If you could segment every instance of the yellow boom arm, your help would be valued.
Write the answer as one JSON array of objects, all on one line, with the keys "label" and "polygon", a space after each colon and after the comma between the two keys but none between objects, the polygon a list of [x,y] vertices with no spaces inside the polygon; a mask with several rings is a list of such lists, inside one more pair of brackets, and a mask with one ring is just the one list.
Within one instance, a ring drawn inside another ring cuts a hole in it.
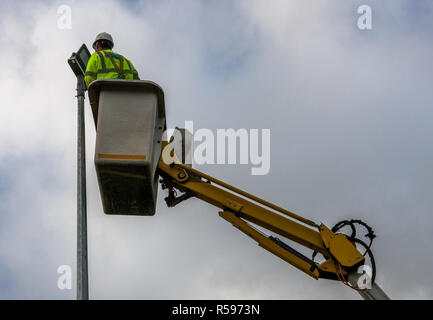
[{"label": "yellow boom arm", "polygon": [[[365,258],[348,239],[345,235],[333,232],[323,224],[318,225],[311,221],[225,183],[183,164],[174,156],[175,160],[168,164],[161,155],[158,165],[159,173],[163,187],[169,189],[169,195],[166,200],[168,206],[174,206],[181,201],[194,196],[211,204],[221,209],[219,215],[241,231],[258,242],[259,245],[315,279],[321,278],[336,279],[354,270],[364,263]],[[266,235],[254,227],[251,223],[271,231],[323,255],[327,259],[323,263],[317,264],[276,237]],[[182,196],[175,198],[174,188],[184,193]],[[163,149],[167,147],[168,143],[163,141]]]}]

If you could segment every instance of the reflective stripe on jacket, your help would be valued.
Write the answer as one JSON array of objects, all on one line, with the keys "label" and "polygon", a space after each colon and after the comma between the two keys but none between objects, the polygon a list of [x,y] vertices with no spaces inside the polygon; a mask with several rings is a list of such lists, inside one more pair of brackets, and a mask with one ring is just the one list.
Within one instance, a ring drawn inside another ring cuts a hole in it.
[{"label": "reflective stripe on jacket", "polygon": [[93,53],[88,62],[86,69],[85,77],[85,81],[87,86],[93,81],[97,79],[116,79],[120,78],[130,80],[139,80],[138,72],[130,61],[122,56],[116,53],[111,50],[103,50]]}]

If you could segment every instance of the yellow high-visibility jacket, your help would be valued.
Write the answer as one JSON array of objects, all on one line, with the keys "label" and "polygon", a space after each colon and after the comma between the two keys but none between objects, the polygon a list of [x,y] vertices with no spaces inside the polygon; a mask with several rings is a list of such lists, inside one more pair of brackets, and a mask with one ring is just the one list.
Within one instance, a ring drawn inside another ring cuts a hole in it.
[{"label": "yellow high-visibility jacket", "polygon": [[87,86],[93,81],[97,79],[115,79],[140,80],[139,76],[137,71],[133,65],[130,61],[119,54],[114,52],[111,50],[102,50],[92,54],[88,62],[86,69],[85,77],[85,81]]}]

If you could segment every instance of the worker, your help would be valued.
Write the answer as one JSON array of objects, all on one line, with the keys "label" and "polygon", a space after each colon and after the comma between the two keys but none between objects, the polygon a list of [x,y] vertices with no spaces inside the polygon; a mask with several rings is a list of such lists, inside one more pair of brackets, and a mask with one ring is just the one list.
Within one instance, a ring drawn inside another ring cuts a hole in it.
[{"label": "worker", "polygon": [[86,85],[89,86],[91,82],[97,79],[117,79],[140,80],[137,70],[134,67],[130,60],[117,53],[112,51],[114,44],[112,36],[106,32],[102,32],[96,36],[96,38],[92,46],[95,51],[91,56],[86,67],[85,80]]}]

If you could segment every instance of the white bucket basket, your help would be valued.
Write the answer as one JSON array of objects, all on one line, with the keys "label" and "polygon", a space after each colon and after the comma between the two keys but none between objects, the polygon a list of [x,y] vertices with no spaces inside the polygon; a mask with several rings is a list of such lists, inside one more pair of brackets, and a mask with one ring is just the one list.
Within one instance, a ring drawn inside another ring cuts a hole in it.
[{"label": "white bucket basket", "polygon": [[158,188],[158,176],[156,172],[161,150],[163,132],[166,130],[166,122],[163,90],[155,82],[136,80],[101,79],[93,82],[89,87],[89,97],[97,131],[95,153],[94,159],[104,212],[108,214],[131,215],[154,215]]}]

